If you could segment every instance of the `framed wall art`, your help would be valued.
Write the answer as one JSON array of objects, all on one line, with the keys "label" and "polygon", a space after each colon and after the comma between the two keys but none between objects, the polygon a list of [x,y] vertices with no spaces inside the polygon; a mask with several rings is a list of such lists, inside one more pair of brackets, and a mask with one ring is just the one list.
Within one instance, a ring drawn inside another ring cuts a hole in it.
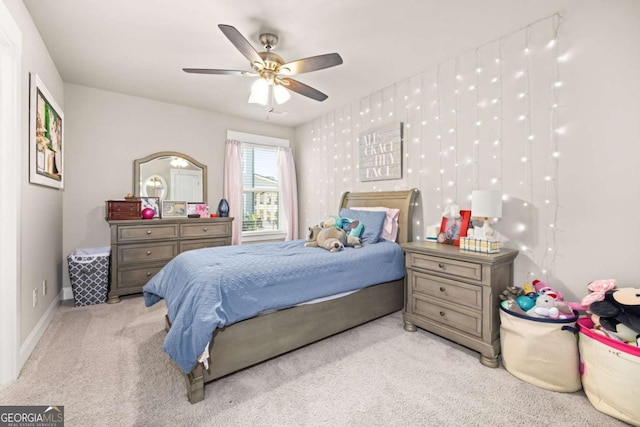
[{"label": "framed wall art", "polygon": [[471,210],[460,210],[460,216],[456,218],[451,218],[443,217],[441,224],[440,233],[438,236],[438,242],[442,243],[451,244],[456,246],[460,246],[460,237],[466,237],[471,217]]},{"label": "framed wall art", "polygon": [[187,217],[187,201],[162,201],[162,212],[161,214],[162,218],[181,217]]},{"label": "framed wall art", "polygon": [[62,110],[55,101],[50,93],[44,85],[37,74],[30,73],[29,127],[30,137],[29,139],[30,183],[42,185],[60,189],[64,189],[64,116]]},{"label": "framed wall art", "polygon": [[153,218],[160,218],[160,201],[159,197],[148,197],[142,196],[144,197],[140,197],[141,203],[141,211],[147,208],[153,209],[154,213]]},{"label": "framed wall art", "polygon": [[403,122],[397,122],[381,128],[375,129],[360,133],[359,138],[359,178],[360,182],[397,179],[402,179],[402,156],[403,126]]}]

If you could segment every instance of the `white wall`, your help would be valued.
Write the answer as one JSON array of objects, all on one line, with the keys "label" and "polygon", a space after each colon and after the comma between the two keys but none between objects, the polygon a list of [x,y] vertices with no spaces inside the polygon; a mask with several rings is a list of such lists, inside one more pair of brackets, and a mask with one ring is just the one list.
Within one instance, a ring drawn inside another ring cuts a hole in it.
[{"label": "white wall", "polygon": [[[140,98],[71,84],[65,84],[66,150],[66,186],[64,194],[64,233],[62,251],[65,256],[76,248],[103,246],[110,244],[109,226],[105,219],[105,200],[122,198],[129,192],[133,192],[133,160],[160,151],[175,151],[184,153],[207,165],[208,179],[208,203],[215,207],[222,196],[224,148],[227,129],[293,140],[293,129]],[[68,275],[65,264],[65,280],[66,294],[70,295]]]},{"label": "white wall", "polygon": [[[640,206],[640,172],[636,165],[640,150],[639,94],[640,52],[636,47],[640,39],[640,2],[633,0],[600,1],[590,0],[573,3],[561,12],[558,53],[546,46],[553,36],[554,18],[544,19],[495,41],[478,40],[478,48],[467,52],[451,52],[435,67],[368,95],[296,129],[297,169],[308,171],[299,178],[300,230],[335,212],[342,191],[368,191],[419,188],[423,196],[414,228],[416,240],[424,238],[425,225],[440,222],[443,207],[456,200],[464,210],[470,208],[469,194],[473,189],[501,189],[506,196],[502,219],[495,225],[509,246],[522,250],[516,261],[515,284],[520,286],[538,277],[565,294],[567,300],[578,300],[587,293],[586,285],[597,278],[616,278],[622,286],[637,285],[640,263],[634,262],[640,230],[631,219]],[[405,122],[403,179],[361,183],[358,179],[358,133],[399,121]],[[566,62],[557,63],[556,54],[565,54]],[[560,88],[551,86],[557,79],[563,82]],[[530,47],[529,55],[523,54],[526,46]],[[565,133],[553,132],[561,126]],[[518,78],[518,70],[527,72]],[[552,107],[558,99],[560,108]]]},{"label": "white wall", "polygon": [[[22,1],[16,0],[2,0],[22,32],[22,73],[21,90],[23,111],[20,123],[24,126],[22,132],[23,141],[20,162],[21,189],[20,272],[21,276],[20,291],[20,342],[22,346],[31,347],[37,342],[38,336],[47,327],[40,322],[47,313],[52,313],[52,305],[56,303],[61,288],[62,266],[62,191],[29,183],[29,131],[28,127],[29,87],[29,72],[37,73],[55,100],[64,111],[64,96],[62,80],[35,26]],[[32,292],[35,288],[39,290],[38,305],[34,308],[32,304]],[[48,280],[48,295],[43,296],[41,290],[43,280]],[[21,353],[31,353],[28,348]]]}]

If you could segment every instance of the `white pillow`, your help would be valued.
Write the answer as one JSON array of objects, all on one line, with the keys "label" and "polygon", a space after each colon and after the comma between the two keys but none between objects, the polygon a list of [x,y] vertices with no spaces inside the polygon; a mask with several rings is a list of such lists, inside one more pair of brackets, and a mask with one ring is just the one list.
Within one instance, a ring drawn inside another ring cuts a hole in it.
[{"label": "white pillow", "polygon": [[397,237],[398,231],[398,221],[400,210],[395,208],[377,207],[350,207],[349,209],[355,210],[372,211],[386,211],[386,216],[382,232],[380,237],[391,242],[395,242]]}]

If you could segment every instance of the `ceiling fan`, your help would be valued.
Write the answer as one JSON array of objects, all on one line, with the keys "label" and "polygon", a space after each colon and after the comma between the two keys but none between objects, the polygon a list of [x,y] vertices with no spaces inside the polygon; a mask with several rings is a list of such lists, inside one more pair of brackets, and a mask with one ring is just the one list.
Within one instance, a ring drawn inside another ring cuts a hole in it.
[{"label": "ceiling fan", "polygon": [[338,53],[332,53],[305,58],[285,63],[283,58],[271,51],[278,44],[278,37],[270,33],[264,33],[260,35],[259,40],[267,51],[258,53],[234,26],[221,24],[217,25],[225,35],[232,43],[249,61],[252,71],[218,69],[182,68],[186,73],[232,75],[244,75],[260,77],[252,86],[249,102],[272,106],[270,101],[274,98],[279,105],[289,99],[290,95],[286,89],[318,101],[324,101],[329,96],[316,89],[289,77],[288,76],[324,69],[342,64],[343,60]]}]

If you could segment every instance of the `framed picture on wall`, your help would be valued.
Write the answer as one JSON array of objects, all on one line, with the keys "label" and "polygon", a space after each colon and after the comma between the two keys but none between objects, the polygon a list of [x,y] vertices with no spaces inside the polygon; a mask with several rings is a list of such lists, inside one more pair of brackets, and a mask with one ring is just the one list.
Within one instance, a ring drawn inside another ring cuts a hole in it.
[{"label": "framed picture on wall", "polygon": [[62,110],[44,85],[37,74],[30,73],[29,130],[30,134],[29,143],[29,177],[30,183],[42,185],[60,189],[64,189],[64,116]]},{"label": "framed picture on wall", "polygon": [[140,197],[141,203],[141,211],[147,208],[153,209],[154,213],[153,219],[154,218],[160,218],[160,201],[159,197],[146,197],[142,196],[144,197]]},{"label": "framed picture on wall", "polygon": [[162,202],[162,218],[181,217],[187,217],[187,201],[166,201],[168,200]]},{"label": "framed picture on wall", "polygon": [[471,217],[471,210],[460,210],[460,216],[457,218],[449,218],[443,217],[442,219],[440,233],[438,236],[438,242],[459,246],[460,242],[460,237],[466,237]]}]

